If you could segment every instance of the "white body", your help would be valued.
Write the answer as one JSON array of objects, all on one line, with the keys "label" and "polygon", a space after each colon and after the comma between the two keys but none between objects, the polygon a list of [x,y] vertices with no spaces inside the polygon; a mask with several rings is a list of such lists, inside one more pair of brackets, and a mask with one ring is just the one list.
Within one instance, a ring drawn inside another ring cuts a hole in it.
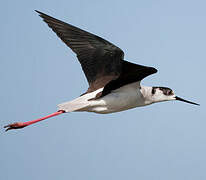
[{"label": "white body", "polygon": [[86,94],[75,99],[71,101],[63,103],[58,105],[58,109],[60,110],[64,110],[65,112],[80,111],[85,111],[99,113],[103,114],[117,112],[141,106],[149,105],[149,104],[153,103],[152,99],[150,97],[149,99],[151,92],[151,87],[140,86],[140,82],[134,82],[136,83],[129,84],[119,88],[113,91],[109,94],[103,97],[96,100],[91,100],[89,99],[95,98],[97,93],[102,92],[103,88],[97,90],[91,93]]}]

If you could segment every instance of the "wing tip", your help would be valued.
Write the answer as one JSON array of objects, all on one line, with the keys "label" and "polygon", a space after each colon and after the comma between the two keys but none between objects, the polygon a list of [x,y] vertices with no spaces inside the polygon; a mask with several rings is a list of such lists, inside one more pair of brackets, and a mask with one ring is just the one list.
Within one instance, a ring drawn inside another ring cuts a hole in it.
[{"label": "wing tip", "polygon": [[157,73],[158,71],[156,68],[152,67],[153,73]]},{"label": "wing tip", "polygon": [[[36,10],[34,11],[37,12],[40,17],[44,19],[48,18],[46,19],[51,18],[52,18],[52,17],[40,11]],[[53,17],[53,19],[54,19],[54,18]]]},{"label": "wing tip", "polygon": [[40,17],[42,15],[45,14],[37,10],[34,10],[35,12],[39,14]]},{"label": "wing tip", "polygon": [[37,10],[34,11],[38,13],[38,14],[41,18],[46,19],[44,18],[49,16]]},{"label": "wing tip", "polygon": [[33,10],[40,15],[47,15],[42,12],[38,10]]}]

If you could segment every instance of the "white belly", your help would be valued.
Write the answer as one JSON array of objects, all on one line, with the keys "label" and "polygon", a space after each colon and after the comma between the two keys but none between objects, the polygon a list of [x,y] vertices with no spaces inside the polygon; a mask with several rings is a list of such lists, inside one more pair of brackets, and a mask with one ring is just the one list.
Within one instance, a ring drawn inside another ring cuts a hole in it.
[{"label": "white belly", "polygon": [[140,91],[139,87],[137,87],[137,83],[136,83],[125,86],[124,86],[103,97],[99,99],[90,101],[90,105],[86,108],[85,107],[84,111],[99,113],[103,114],[117,112],[122,111],[140,106],[144,106],[144,100]]}]

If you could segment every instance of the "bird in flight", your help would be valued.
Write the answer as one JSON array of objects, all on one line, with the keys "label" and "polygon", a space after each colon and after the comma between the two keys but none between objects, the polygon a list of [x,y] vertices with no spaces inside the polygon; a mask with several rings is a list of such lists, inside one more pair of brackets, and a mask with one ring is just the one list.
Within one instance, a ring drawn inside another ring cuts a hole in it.
[{"label": "bird in flight", "polygon": [[106,40],[100,37],[69,24],[61,21],[45,14],[39,11],[36,11],[39,15],[66,45],[76,54],[89,85],[89,87],[87,91],[79,97],[73,100],[58,105],[58,111],[49,115],[35,120],[24,122],[18,122],[5,126],[6,130],[23,128],[34,123],[65,113],[76,111],[82,111],[93,112],[102,114],[111,113],[122,111],[137,107],[149,105],[157,102],[177,100],[196,105],[200,105],[199,104],[183,99],[175,95],[171,89],[166,87],[150,87],[141,85],[140,81],[146,77],[157,72],[156,68],[135,64],[124,60],[124,52],[118,47]]}]

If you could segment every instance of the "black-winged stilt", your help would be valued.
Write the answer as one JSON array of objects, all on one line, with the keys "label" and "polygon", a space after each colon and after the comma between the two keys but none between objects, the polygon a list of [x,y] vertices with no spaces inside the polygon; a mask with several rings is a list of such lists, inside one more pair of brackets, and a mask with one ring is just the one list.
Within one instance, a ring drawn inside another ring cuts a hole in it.
[{"label": "black-winged stilt", "polygon": [[170,88],[162,87],[149,87],[140,85],[141,80],[146,77],[157,72],[156,68],[134,64],[124,60],[124,52],[119,48],[106,40],[102,38],[71,25],[56,19],[41,12],[36,11],[63,42],[75,52],[87,79],[89,84],[89,87],[86,93],[75,99],[58,105],[58,111],[42,118],[26,122],[18,122],[5,126],[6,131],[13,129],[18,129],[57,115],[68,112],[77,111],[82,111],[93,112],[102,114],[118,112],[137,107],[149,105],[153,103],[173,100],[177,100],[196,105],[200,105],[190,101],[188,101],[176,96]]}]

